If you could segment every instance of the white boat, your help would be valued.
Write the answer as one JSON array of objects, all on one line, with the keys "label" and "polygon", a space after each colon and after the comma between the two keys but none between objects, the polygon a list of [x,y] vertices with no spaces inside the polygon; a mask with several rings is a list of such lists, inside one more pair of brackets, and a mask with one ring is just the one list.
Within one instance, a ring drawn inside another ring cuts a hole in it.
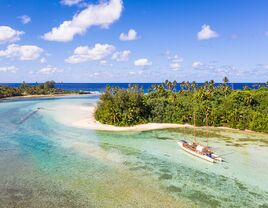
[{"label": "white boat", "polygon": [[206,147],[199,144],[189,143],[183,140],[184,141],[178,142],[177,142],[180,147],[185,151],[193,155],[210,162],[223,161],[223,159],[219,156],[214,153],[209,149]]},{"label": "white boat", "polygon": [[[223,161],[223,159],[219,156],[214,153],[208,146],[208,129],[207,132],[207,146],[203,146],[203,145],[197,143],[196,139],[195,122],[195,113],[194,115],[194,141],[196,142],[188,142],[184,140],[177,142],[182,149],[187,152],[195,156],[205,160],[213,163],[217,161]],[[206,121],[208,121],[208,117],[206,114]],[[208,127],[208,124],[207,125]]]}]

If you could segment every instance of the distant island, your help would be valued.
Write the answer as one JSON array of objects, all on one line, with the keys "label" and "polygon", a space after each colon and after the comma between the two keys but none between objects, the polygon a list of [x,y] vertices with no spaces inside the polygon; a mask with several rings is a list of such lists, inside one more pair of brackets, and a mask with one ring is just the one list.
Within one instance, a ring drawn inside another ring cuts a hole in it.
[{"label": "distant island", "polygon": [[108,86],[100,97],[94,116],[96,120],[102,123],[117,126],[132,126],[140,124],[155,123],[194,124],[193,116],[196,115],[196,126],[205,126],[207,117],[209,126],[220,127],[226,127],[244,130],[246,129],[261,132],[268,133],[268,82],[265,84],[260,84],[253,89],[247,86],[242,90],[233,90],[226,76],[221,84],[216,84],[213,80],[205,82],[203,85],[199,85],[195,82],[184,82],[180,83],[181,90],[177,91],[176,86],[179,84],[175,81],[171,82],[167,80],[162,84],[156,84],[152,85],[148,93],[144,93],[144,90],[136,85],[131,85],[126,89]]},{"label": "distant island", "polygon": [[0,86],[0,99],[13,97],[24,96],[32,97],[37,96],[53,96],[58,95],[77,94],[91,94],[88,92],[76,91],[72,91],[60,89],[55,87],[56,82],[54,81],[46,81],[46,82],[34,85],[30,85],[24,82],[18,87]]}]

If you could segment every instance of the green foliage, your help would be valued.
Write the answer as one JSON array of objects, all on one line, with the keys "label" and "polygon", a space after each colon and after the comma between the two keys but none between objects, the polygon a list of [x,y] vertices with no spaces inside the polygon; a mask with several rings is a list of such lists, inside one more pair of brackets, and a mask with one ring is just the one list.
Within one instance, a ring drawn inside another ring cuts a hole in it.
[{"label": "green foliage", "polygon": [[98,109],[95,113],[96,119],[103,123],[112,124],[120,126],[126,126],[133,125],[146,122],[147,121],[147,117],[146,113],[149,112],[144,102],[143,90],[139,89],[137,85],[133,85],[126,89],[112,88],[108,87],[105,91],[100,97],[100,101],[98,105]]},{"label": "green foliage", "polygon": [[56,89],[55,86],[56,83],[53,81],[47,81],[47,82],[40,84],[34,85],[36,86],[31,86],[24,82],[18,87],[14,87],[0,86],[0,98],[4,98],[13,96],[32,95],[44,95],[59,94],[70,93],[69,91],[65,91],[60,89]]},{"label": "green foliage", "polygon": [[195,83],[185,82],[180,83],[181,91],[177,92],[176,89],[177,82],[169,82],[167,79],[164,84],[157,85],[153,85],[150,89],[149,93],[144,94],[142,89],[138,89],[138,86],[131,86],[127,89],[113,88],[108,87],[100,97],[100,101],[95,114],[96,119],[103,123],[121,126],[129,126],[148,122],[167,123],[186,123],[193,124],[193,115],[196,114],[196,126],[202,126],[206,125],[206,114],[208,117],[208,124],[211,126],[223,126],[241,129],[248,129],[268,133],[268,86],[263,86],[257,89],[251,89],[247,87],[245,90],[234,90],[229,87],[227,77],[225,77],[222,84],[216,86],[213,80],[209,82],[205,82],[203,86],[199,86]]}]

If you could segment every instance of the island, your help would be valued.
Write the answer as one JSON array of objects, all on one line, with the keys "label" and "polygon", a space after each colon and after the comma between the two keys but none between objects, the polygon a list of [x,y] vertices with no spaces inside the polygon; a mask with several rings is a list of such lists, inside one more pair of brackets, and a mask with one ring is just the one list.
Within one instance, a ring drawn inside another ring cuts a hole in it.
[{"label": "island", "polygon": [[19,97],[28,97],[26,98],[33,97],[40,97],[61,96],[65,95],[84,94],[92,94],[89,92],[78,91],[70,90],[66,90],[60,89],[55,87],[56,83],[56,82],[52,80],[53,81],[47,81],[43,83],[37,84],[39,83],[31,84],[31,85],[24,82],[19,86],[17,87],[12,87],[8,86],[0,85],[0,99],[7,99]]},{"label": "island", "polygon": [[[260,84],[253,88],[245,86],[243,90],[235,90],[229,82],[226,76],[221,83],[216,83],[212,80],[203,84],[198,84],[190,81],[180,83],[180,90],[177,90],[178,82],[171,82],[166,79],[165,83],[152,85],[146,94],[143,89],[137,85],[131,85],[126,89],[107,86],[104,92],[100,95],[100,99],[94,112],[94,117],[98,123],[98,127],[105,127],[109,129],[119,130],[124,128],[128,130],[137,129],[137,125],[144,127],[142,124],[148,124],[152,123],[154,125],[152,129],[158,128],[173,127],[175,128],[182,125],[193,125],[195,115],[195,126],[209,126],[230,128],[268,133],[268,82],[265,84]],[[208,120],[206,124],[206,117]]]}]

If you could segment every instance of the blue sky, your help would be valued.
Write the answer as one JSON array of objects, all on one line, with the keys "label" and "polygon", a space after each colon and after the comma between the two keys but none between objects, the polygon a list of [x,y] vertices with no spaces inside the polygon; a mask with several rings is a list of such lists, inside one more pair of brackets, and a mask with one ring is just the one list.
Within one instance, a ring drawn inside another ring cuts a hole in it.
[{"label": "blue sky", "polygon": [[100,1],[92,0],[29,0],[25,1],[15,0],[0,0],[0,82],[40,82],[52,79],[59,82],[161,82],[167,79],[180,81],[187,80],[200,82],[212,79],[220,82],[225,75],[233,82],[266,82],[268,78],[268,23],[268,0],[152,0],[104,0]]}]

